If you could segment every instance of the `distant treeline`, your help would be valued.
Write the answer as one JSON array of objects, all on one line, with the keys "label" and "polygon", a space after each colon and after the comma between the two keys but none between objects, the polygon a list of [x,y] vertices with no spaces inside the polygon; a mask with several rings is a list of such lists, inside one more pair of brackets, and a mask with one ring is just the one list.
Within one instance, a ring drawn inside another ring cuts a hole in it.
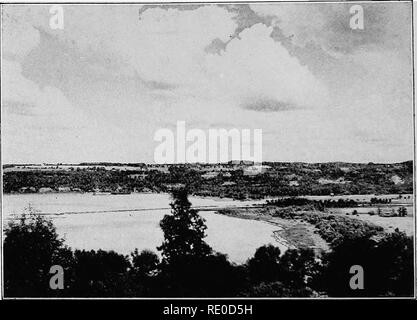
[{"label": "distant treeline", "polygon": [[325,200],[311,200],[311,199],[295,197],[296,198],[286,198],[270,200],[266,201],[267,205],[275,206],[279,207],[298,206],[305,206],[309,205],[314,207],[320,210],[326,208],[341,208],[358,207],[360,203],[352,199],[343,199],[333,200],[329,199]]},{"label": "distant treeline", "polygon": [[388,204],[392,202],[392,199],[385,198],[387,199],[373,197],[373,198],[370,199],[371,204]]},{"label": "distant treeline", "polygon": [[[294,207],[310,209],[315,209],[319,211],[323,211],[327,208],[354,208],[365,204],[351,199],[343,199],[333,200],[329,199],[325,200],[313,200],[305,198],[294,197],[292,198],[286,198],[270,200],[266,200],[266,208],[270,207],[285,208],[283,209],[277,210],[272,214],[288,218],[292,218],[295,216],[299,217],[300,215],[297,210],[291,210],[291,207]],[[372,215],[377,214],[380,216],[391,217],[396,216],[403,217],[407,216],[407,209],[403,206],[399,207],[396,213],[393,207],[390,212],[383,212],[379,205],[377,212],[369,211],[368,214]],[[391,199],[382,199],[374,197],[375,198],[371,198],[370,205],[391,203]],[[358,210],[353,210],[352,215],[358,215]],[[307,216],[307,221],[309,220]]]},{"label": "distant treeline", "polygon": [[[172,189],[172,185],[179,184],[185,185],[192,194],[203,196],[227,197],[237,199],[258,199],[277,196],[330,195],[367,194],[397,194],[413,192],[413,178],[412,161],[396,164],[314,164],[296,163],[292,164],[268,163],[270,169],[264,173],[256,175],[246,175],[243,169],[215,172],[219,173],[211,178],[204,177],[205,171],[200,171],[192,165],[170,165],[167,172],[151,169],[146,171],[138,170],[125,171],[121,170],[107,170],[98,166],[103,165],[120,166],[116,163],[96,163],[97,167],[93,168],[86,168],[63,171],[44,170],[24,171],[10,171],[4,173],[4,192],[38,192],[40,188],[51,188],[57,192],[61,188],[68,188],[73,191],[91,192],[96,191],[111,191],[122,188],[127,191],[140,191],[167,192]],[[399,177],[402,181],[396,184],[392,180],[393,175]],[[140,167],[144,164],[125,164]]]},{"label": "distant treeline", "polygon": [[146,167],[146,164],[144,163],[122,163],[104,162],[82,162],[77,165],[82,166],[104,166],[123,167]]}]

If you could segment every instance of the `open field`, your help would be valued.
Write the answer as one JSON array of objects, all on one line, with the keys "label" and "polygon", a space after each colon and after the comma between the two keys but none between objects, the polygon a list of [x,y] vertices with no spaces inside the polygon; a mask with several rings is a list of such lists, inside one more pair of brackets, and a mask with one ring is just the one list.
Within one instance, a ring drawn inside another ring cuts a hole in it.
[{"label": "open field", "polygon": [[360,214],[358,215],[351,215],[350,217],[353,219],[357,219],[375,224],[376,225],[383,227],[385,232],[393,232],[397,229],[404,232],[409,236],[414,235],[414,220],[412,216],[402,217],[383,217],[376,215]]}]

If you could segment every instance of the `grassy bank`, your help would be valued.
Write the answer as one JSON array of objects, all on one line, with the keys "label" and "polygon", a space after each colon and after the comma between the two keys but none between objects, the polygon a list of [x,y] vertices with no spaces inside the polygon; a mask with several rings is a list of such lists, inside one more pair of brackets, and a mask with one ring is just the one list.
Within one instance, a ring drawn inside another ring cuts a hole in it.
[{"label": "grassy bank", "polygon": [[266,207],[262,208],[228,209],[219,210],[217,213],[239,218],[259,220],[274,224],[281,228],[275,232],[277,237],[284,239],[288,243],[290,248],[312,248],[319,252],[328,251],[330,246],[335,246],[344,240],[362,237],[376,237],[384,232],[383,228],[372,223],[348,217],[328,213],[291,208],[285,208]]}]

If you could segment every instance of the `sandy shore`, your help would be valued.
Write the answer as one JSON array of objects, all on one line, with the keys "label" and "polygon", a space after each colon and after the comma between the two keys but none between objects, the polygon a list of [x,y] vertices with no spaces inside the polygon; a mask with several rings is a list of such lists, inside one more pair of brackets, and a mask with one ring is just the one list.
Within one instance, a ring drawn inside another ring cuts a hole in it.
[{"label": "sandy shore", "polygon": [[262,221],[279,227],[279,229],[273,233],[276,241],[290,249],[301,248],[311,248],[319,253],[329,250],[329,244],[316,233],[316,229],[312,224],[302,221],[290,219],[285,219],[273,216],[263,212],[262,209],[254,208],[250,208],[242,209],[237,209],[221,210],[216,213],[220,214],[224,214],[229,216],[238,218]]}]

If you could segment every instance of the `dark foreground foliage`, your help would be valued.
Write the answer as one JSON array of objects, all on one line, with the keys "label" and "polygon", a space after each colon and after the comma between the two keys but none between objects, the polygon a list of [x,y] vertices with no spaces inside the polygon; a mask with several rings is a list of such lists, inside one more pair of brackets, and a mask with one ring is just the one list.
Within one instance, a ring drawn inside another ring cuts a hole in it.
[{"label": "dark foreground foliage", "polygon": [[[174,192],[171,215],[166,215],[160,223],[165,239],[159,248],[162,259],[152,251],[146,250],[140,252],[136,250],[129,256],[124,256],[112,251],[99,251],[70,250],[59,237],[52,223],[37,215],[31,214],[9,225],[5,230],[4,257],[5,296],[10,297],[237,297],[301,297],[328,296],[411,296],[413,292],[413,239],[400,232],[385,235],[378,240],[370,234],[347,235],[332,244],[332,251],[319,258],[309,249],[292,249],[282,253],[279,248],[270,245],[260,247],[252,258],[242,265],[232,264],[225,255],[213,251],[204,240],[206,227],[204,220],[191,207],[185,190]],[[49,272],[52,265],[61,265],[64,269],[64,290],[50,290],[49,282],[52,276]],[[363,290],[352,290],[348,284],[352,276],[349,272],[352,265],[361,265],[365,273]]]}]

